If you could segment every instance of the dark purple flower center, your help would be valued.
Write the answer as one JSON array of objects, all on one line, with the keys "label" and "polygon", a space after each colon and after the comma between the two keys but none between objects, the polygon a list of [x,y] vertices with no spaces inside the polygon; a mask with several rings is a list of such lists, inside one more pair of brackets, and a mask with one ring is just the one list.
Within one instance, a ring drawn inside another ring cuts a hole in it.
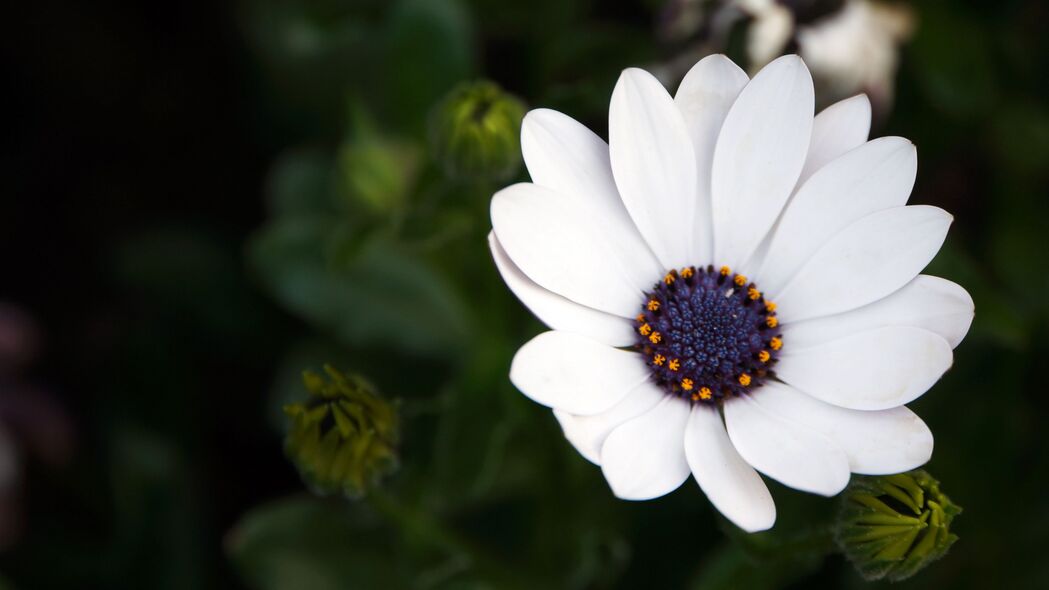
[{"label": "dark purple flower center", "polygon": [[766,300],[760,291],[742,275],[732,273],[728,267],[717,269],[709,265],[706,269],[691,267],[671,271],[646,294],[647,298],[636,320],[638,337],[637,350],[644,356],[656,382],[670,393],[699,402],[712,403],[753,390],[771,376],[782,344],[774,304]]}]

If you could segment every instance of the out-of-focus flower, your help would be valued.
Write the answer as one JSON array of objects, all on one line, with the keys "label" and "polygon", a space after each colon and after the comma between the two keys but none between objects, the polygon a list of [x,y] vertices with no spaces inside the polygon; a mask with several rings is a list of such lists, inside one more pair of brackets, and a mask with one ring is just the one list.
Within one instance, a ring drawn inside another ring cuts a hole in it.
[{"label": "out-of-focus flower", "polygon": [[392,472],[397,466],[396,444],[398,433],[398,416],[394,406],[376,394],[373,387],[360,377],[345,375],[330,366],[324,367],[327,378],[313,372],[305,371],[302,378],[310,396],[305,402],[285,406],[284,411],[291,419],[291,426],[285,440],[285,452],[298,468],[304,479],[317,493],[326,494],[341,492],[349,498],[361,497],[384,476]]},{"label": "out-of-focus flower", "polygon": [[422,154],[420,147],[410,142],[396,139],[371,135],[347,141],[339,150],[337,158],[337,168],[341,187],[350,198],[376,213],[388,212],[403,205],[415,183]]},{"label": "out-of-focus flower", "polygon": [[73,428],[64,410],[47,389],[26,382],[19,375],[21,369],[35,360],[40,348],[41,334],[32,316],[16,306],[0,302],[0,549],[9,546],[19,538],[24,526],[23,502],[23,466],[26,461],[35,459],[48,466],[61,465],[70,459],[73,451]]},{"label": "out-of-focus flower", "polygon": [[753,68],[759,68],[789,48],[791,40],[796,42],[798,52],[810,67],[821,96],[835,100],[861,92],[867,93],[879,110],[891,104],[900,45],[910,38],[914,28],[914,16],[907,6],[872,0],[846,0],[840,8],[811,22],[798,22],[792,9],[785,3],[774,0],[737,0],[737,4],[755,19],[748,32],[747,49]]},{"label": "out-of-focus flower", "polygon": [[461,180],[505,180],[518,172],[521,160],[519,140],[521,122],[525,109],[524,104],[492,82],[481,81],[460,85],[441,101],[431,116],[430,139],[435,156],[450,177]]},{"label": "out-of-focus flower", "polygon": [[944,555],[958,537],[950,532],[951,520],[962,511],[939,489],[939,483],[922,469],[908,473],[888,476],[856,478],[843,496],[843,503],[835,529],[836,540],[842,551],[866,579],[898,581],[908,578]]},{"label": "out-of-focus flower", "polygon": [[916,148],[904,138],[890,137],[867,141],[871,110],[864,96],[842,101],[814,117],[814,89],[808,69],[797,55],[776,59],[751,79],[724,55],[703,58],[685,77],[673,98],[651,74],[639,69],[624,70],[611,96],[608,144],[570,117],[544,108],[528,113],[522,125],[522,150],[532,181],[501,189],[492,199],[490,246],[498,268],[511,290],[553,330],[539,335],[516,352],[509,378],[529,398],[554,410],[568,440],[589,460],[599,465],[614,494],[627,500],[658,498],[680,486],[691,473],[714,506],[747,532],[768,529],[775,521],[775,503],[757,471],[799,490],[830,496],[846,488],[851,473],[893,474],[925,464],[933,449],[932,433],[905,405],[928,390],[947,369],[973,318],[973,301],[962,287],[943,279],[919,274],[941,247],[952,217],[937,207],[906,205],[916,175]]}]

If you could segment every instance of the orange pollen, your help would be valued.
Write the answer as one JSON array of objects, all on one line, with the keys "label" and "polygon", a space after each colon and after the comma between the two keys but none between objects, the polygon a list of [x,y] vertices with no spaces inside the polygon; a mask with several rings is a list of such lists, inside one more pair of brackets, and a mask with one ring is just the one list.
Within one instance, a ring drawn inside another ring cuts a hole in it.
[{"label": "orange pollen", "polygon": [[642,314],[638,314],[635,319],[639,322],[643,322],[645,319],[645,317],[643,313]]},{"label": "orange pollen", "polygon": [[676,279],[675,275],[672,272],[665,275],[664,280],[665,284],[669,285],[674,283]]},{"label": "orange pollen", "polygon": [[662,366],[665,363],[666,359],[663,355],[656,353],[653,358],[653,363],[658,366]]},{"label": "orange pollen", "polygon": [[689,391],[693,389],[694,383],[691,379],[687,378],[681,379],[681,386],[685,391]]},{"label": "orange pollen", "polygon": [[769,343],[770,348],[777,351],[781,349],[782,345],[782,340],[778,337],[773,337]]},{"label": "orange pollen", "polygon": [[751,381],[751,377],[746,373],[742,373],[738,378],[740,384],[745,387],[750,385]]},{"label": "orange pollen", "polygon": [[743,275],[737,275],[734,280],[734,282],[736,285],[741,287],[745,285],[747,281],[747,277]]},{"label": "orange pollen", "polygon": [[651,327],[647,322],[638,328],[639,333],[643,336],[648,336],[652,331]]},{"label": "orange pollen", "polygon": [[770,301],[768,301],[765,305],[765,310],[770,313],[775,311],[777,307],[775,303]]},{"label": "orange pollen", "polygon": [[681,276],[686,279],[692,277],[694,272],[691,268],[686,267],[681,270],[680,273]]},{"label": "orange pollen", "polygon": [[649,340],[654,344],[658,344],[662,339],[662,338],[661,334],[657,331],[652,333],[649,336]]},{"label": "orange pollen", "polygon": [[758,359],[763,363],[767,363],[770,359],[770,355],[769,351],[761,350],[758,355]]},{"label": "orange pollen", "polygon": [[753,287],[748,289],[748,298],[751,300],[756,300],[760,298],[761,294],[759,290]]},{"label": "orange pollen", "polygon": [[731,272],[731,271],[730,267],[726,266],[722,266],[719,271],[721,276],[728,276]]},{"label": "orange pollen", "polygon": [[669,361],[668,368],[672,371],[678,371],[680,367],[680,363],[679,359],[673,359]]},{"label": "orange pollen", "polygon": [[698,395],[702,400],[709,400],[712,396],[712,391],[707,387],[703,387],[699,390]]},{"label": "orange pollen", "polygon": [[658,310],[660,307],[660,301],[653,299],[648,301],[646,305],[646,309],[653,312]]},{"label": "orange pollen", "polygon": [[771,316],[766,318],[766,322],[767,327],[771,328],[775,328],[778,324],[778,320],[775,316]]}]

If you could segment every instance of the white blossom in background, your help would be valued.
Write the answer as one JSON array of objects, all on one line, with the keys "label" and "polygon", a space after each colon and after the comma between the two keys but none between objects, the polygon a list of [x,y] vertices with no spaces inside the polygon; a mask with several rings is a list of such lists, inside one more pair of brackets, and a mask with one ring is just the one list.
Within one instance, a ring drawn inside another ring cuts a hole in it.
[{"label": "white blossom in background", "polygon": [[773,0],[736,0],[737,5],[754,18],[747,35],[747,51],[753,70],[759,69],[786,50],[792,39],[796,41],[798,52],[811,69],[821,98],[835,100],[863,92],[870,96],[877,110],[888,108],[892,101],[900,47],[913,33],[915,19],[908,6],[872,0],[846,0],[842,8],[811,23],[796,25],[791,9]]},{"label": "white blossom in background", "polygon": [[868,140],[872,106],[863,95],[840,101],[814,116],[814,89],[809,70],[797,55],[775,59],[752,78],[722,54],[695,63],[672,97],[650,72],[625,69],[611,95],[608,143],[565,114],[547,109],[531,110],[521,125],[522,153],[532,181],[506,187],[492,197],[490,247],[498,269],[512,292],[551,329],[520,347],[510,369],[510,380],[529,398],[552,409],[568,441],[588,460],[598,465],[615,496],[642,501],[672,492],[692,476],[714,506],[747,532],[771,528],[776,518],[775,504],[759,472],[792,488],[827,496],[839,494],[854,473],[877,475],[904,472],[926,463],[933,450],[933,433],[905,404],[924,394],[946,371],[973,318],[973,301],[963,288],[945,279],[919,274],[940,249],[953,217],[935,206],[906,205],[918,170],[915,146],[901,136]]}]

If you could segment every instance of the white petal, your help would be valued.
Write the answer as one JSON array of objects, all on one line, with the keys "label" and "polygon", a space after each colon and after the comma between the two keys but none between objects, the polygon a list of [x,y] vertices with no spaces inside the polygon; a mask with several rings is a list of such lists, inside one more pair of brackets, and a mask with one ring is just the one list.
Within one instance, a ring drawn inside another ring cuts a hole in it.
[{"label": "white petal", "polygon": [[770,413],[793,421],[819,432],[833,441],[845,452],[852,472],[871,475],[896,474],[916,468],[929,461],[933,448],[933,436],[926,424],[908,408],[902,406],[879,411],[864,411],[847,409],[822,402],[785,384],[770,382],[752,397],[759,405]]},{"label": "white petal", "polygon": [[537,109],[528,113],[522,122],[521,141],[522,153],[530,175],[534,183],[559,193],[579,204],[586,211],[591,223],[615,236],[609,241],[614,253],[627,267],[648,269],[650,275],[658,277],[665,270],[658,262],[634,225],[619,196],[611,170],[608,145],[585,126],[564,114],[548,109]]},{"label": "white petal", "polygon": [[888,209],[871,214],[853,223],[826,242],[808,261],[775,298],[781,322],[789,322],[838,313],[857,308],[889,295],[913,279],[932,259],[941,247],[953,218],[943,210],[933,206],[906,206]]},{"label": "white petal", "polygon": [[849,478],[849,464],[844,452],[832,441],[819,433],[773,415],[762,408],[748,395],[730,400],[724,405],[725,421],[730,439],[741,456],[751,465],[766,475],[792,488],[831,497],[841,491],[847,485]]},{"label": "white petal", "polygon": [[675,103],[682,113],[695,150],[697,178],[697,190],[694,261],[690,263],[707,264],[713,262],[713,230],[711,214],[710,180],[714,147],[723,122],[731,106],[749,80],[745,72],[724,55],[717,54],[705,57],[692,67],[683,79],[674,98]]},{"label": "white petal", "polygon": [[761,70],[742,91],[727,115],[718,138],[713,158],[711,183],[715,246],[714,250],[717,263],[737,267],[755,250],[771,227],[794,188],[803,165],[810,138],[813,119],[813,88],[810,73],[798,56],[785,56],[777,59]]},{"label": "white petal", "polygon": [[621,424],[648,411],[666,397],[666,393],[658,386],[653,383],[646,381],[634,388],[624,399],[608,410],[591,416],[579,416],[555,409],[554,414],[562,427],[565,437],[580,453],[585,458],[595,464],[600,465],[600,452],[603,444],[609,433]]},{"label": "white petal", "polygon": [[767,293],[776,294],[826,241],[850,224],[874,212],[905,205],[914,183],[917,167],[916,149],[907,139],[896,137],[887,137],[874,140],[839,157],[817,171],[796,193],[778,223],[760,272],[754,273]]},{"label": "white petal", "polygon": [[791,350],[799,350],[860,332],[886,326],[913,326],[933,332],[945,338],[953,349],[962,341],[970,326],[974,316],[974,304],[972,298],[962,287],[948,280],[928,275],[919,275],[901,289],[882,299],[857,309],[839,314],[786,324],[782,328],[785,341],[790,343]]},{"label": "white petal", "polygon": [[502,277],[510,289],[541,321],[552,329],[577,333],[612,346],[627,346],[635,342],[636,338],[632,323],[627,319],[590,308],[576,303],[539,286],[521,272],[505,253],[494,233],[489,232],[489,243],[493,258]]},{"label": "white petal", "polygon": [[953,354],[950,346],[944,338],[927,330],[904,326],[894,326],[871,330],[796,351],[786,341],[775,372],[780,379],[816,398],[838,406],[860,410],[881,410],[909,403],[929,389],[952,364]]},{"label": "white petal", "polygon": [[775,505],[767,487],[755,470],[739,455],[729,438],[717,409],[701,404],[694,404],[685,433],[685,453],[694,478],[714,506],[735,525],[748,532],[755,532],[771,528],[775,521],[776,513]]},{"label": "white petal", "polygon": [[866,142],[870,131],[872,113],[870,100],[866,95],[862,94],[832,104],[816,115],[813,125],[812,134],[808,155],[798,183],[803,182],[816,171],[829,162]]},{"label": "white petal", "polygon": [[633,68],[623,71],[612,94],[609,117],[609,140],[611,164],[620,195],[635,224],[665,268],[677,268],[695,263],[693,246],[696,197],[696,164],[694,152],[682,115],[665,89],[652,75],[643,70]]},{"label": "white petal", "polygon": [[614,348],[579,335],[567,332],[552,331],[540,334],[519,349],[511,363],[510,378],[514,385],[531,399],[543,405],[560,409],[573,414],[592,415],[609,409],[620,401],[634,388],[649,377],[649,371],[638,354]]},{"label": "white petal", "polygon": [[599,225],[571,200],[549,190],[532,184],[520,183],[497,192],[490,203],[493,228],[500,243],[512,261],[533,281],[551,291],[581,304],[623,317],[633,317],[643,301],[643,290],[652,286],[652,269],[632,268],[608,253],[614,250],[610,244],[617,236],[607,233],[608,227]]},{"label": "white petal", "polygon": [[646,500],[662,496],[678,488],[688,477],[689,469],[684,450],[684,432],[689,414],[689,403],[672,396],[665,396],[663,400],[647,412],[626,422],[613,430],[606,439],[601,450],[602,471],[614,494],[621,499],[632,500]]}]

